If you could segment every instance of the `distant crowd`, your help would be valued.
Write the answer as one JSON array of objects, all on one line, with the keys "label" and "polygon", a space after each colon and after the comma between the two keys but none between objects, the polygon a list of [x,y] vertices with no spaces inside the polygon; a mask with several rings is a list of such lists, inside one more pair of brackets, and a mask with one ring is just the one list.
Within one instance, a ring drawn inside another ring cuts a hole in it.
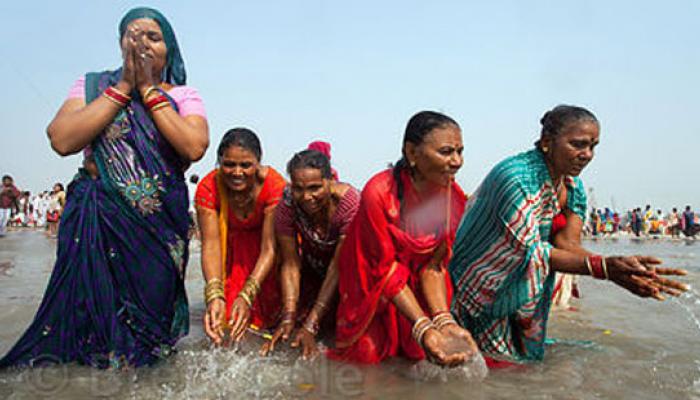
[{"label": "distant crowd", "polygon": [[30,191],[23,191],[16,186],[13,177],[5,174],[2,178],[2,188],[0,192],[0,237],[5,235],[8,227],[28,227],[45,229],[50,236],[56,236],[60,219],[62,214],[66,199],[65,187],[60,183],[55,183],[52,189],[32,195]]},{"label": "distant crowd", "polygon": [[585,233],[593,237],[611,235],[621,232],[632,234],[637,237],[658,236],[668,236],[674,238],[680,238],[682,233],[685,237],[694,238],[700,229],[700,214],[696,213],[689,204],[681,211],[674,207],[670,212],[665,213],[660,209],[655,210],[647,204],[643,211],[641,207],[633,209],[621,214],[608,208],[591,210],[586,226]]}]

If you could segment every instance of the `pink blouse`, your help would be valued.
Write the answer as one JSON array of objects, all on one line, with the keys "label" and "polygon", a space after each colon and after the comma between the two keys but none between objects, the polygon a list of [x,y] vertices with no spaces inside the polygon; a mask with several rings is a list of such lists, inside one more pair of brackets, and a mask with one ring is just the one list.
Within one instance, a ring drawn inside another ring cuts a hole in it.
[{"label": "pink blouse", "polygon": [[[203,102],[198,92],[195,88],[188,86],[175,86],[166,92],[173,98],[179,109],[179,114],[183,117],[190,115],[197,115],[206,119],[206,114]],[[85,99],[85,76],[78,78],[69,91],[67,99],[73,99],[77,98],[81,99]]]}]

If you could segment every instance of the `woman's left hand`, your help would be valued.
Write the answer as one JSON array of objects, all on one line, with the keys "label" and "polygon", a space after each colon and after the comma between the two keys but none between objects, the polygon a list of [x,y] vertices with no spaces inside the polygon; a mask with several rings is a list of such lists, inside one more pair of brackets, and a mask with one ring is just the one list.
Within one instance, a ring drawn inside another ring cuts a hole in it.
[{"label": "woman's left hand", "polygon": [[302,351],[302,359],[313,359],[319,353],[315,339],[314,335],[306,329],[300,328],[297,332],[292,342],[291,343],[291,347],[295,348],[301,345]]},{"label": "woman's left hand", "polygon": [[606,260],[608,267],[609,279],[620,286],[641,297],[652,297],[658,300],[663,300],[666,298],[660,293],[665,293],[676,297],[688,290],[687,286],[680,282],[660,276],[661,275],[683,276],[687,274],[687,271],[680,269],[657,267],[662,261],[654,257],[640,256],[629,256],[627,257],[607,257]]},{"label": "woman's left hand", "polygon": [[250,319],[250,308],[244,299],[240,297],[236,297],[232,305],[231,316],[229,323],[230,329],[231,327],[230,336],[231,340],[238,342],[243,338]]},{"label": "woman's left hand", "polygon": [[145,34],[146,33],[142,31],[137,34],[134,51],[135,74],[136,86],[141,93],[158,83],[153,75],[154,60],[152,51],[149,47]]},{"label": "woman's left hand", "polygon": [[479,350],[477,345],[468,331],[455,323],[451,323],[445,325],[440,328],[440,333],[451,343],[457,344],[460,350],[465,351],[467,355],[465,360],[468,361],[477,354]]}]

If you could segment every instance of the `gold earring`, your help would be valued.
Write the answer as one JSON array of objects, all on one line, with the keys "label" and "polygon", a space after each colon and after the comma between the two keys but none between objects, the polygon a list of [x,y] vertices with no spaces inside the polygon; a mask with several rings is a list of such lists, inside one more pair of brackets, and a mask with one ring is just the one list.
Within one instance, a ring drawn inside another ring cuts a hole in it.
[{"label": "gold earring", "polygon": [[549,148],[547,147],[542,147],[542,150],[544,153],[548,153]]},{"label": "gold earring", "polygon": [[412,168],[414,168],[416,164],[415,162],[411,161],[410,163],[409,161],[409,166]]}]

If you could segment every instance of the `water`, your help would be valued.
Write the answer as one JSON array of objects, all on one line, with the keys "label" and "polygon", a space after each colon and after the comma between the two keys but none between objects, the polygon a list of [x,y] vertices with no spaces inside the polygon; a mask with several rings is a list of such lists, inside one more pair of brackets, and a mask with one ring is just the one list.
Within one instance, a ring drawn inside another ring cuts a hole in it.
[{"label": "water", "polygon": [[[579,311],[554,312],[548,335],[559,340],[549,348],[544,363],[515,369],[494,371],[481,383],[455,371],[439,371],[395,359],[380,366],[359,366],[336,363],[323,358],[308,362],[298,360],[295,352],[284,349],[263,360],[255,355],[262,339],[253,337],[236,352],[226,349],[211,349],[200,326],[203,310],[201,273],[196,251],[188,268],[187,285],[191,307],[191,334],[178,345],[178,353],[155,367],[123,371],[103,371],[72,365],[0,374],[0,398],[29,399],[48,397],[56,399],[110,398],[119,399],[332,398],[371,398],[394,399],[455,398],[486,399],[515,398],[546,399],[700,399],[700,243],[668,240],[632,241],[621,239],[585,243],[592,250],[605,254],[652,254],[663,258],[667,265],[687,269],[691,272],[683,280],[691,285],[691,291],[681,298],[663,302],[640,299],[609,283],[583,278],[581,284],[583,299],[573,302]],[[39,232],[21,231],[0,240],[0,353],[5,354],[26,327],[39,304],[54,261],[55,243]]]}]

